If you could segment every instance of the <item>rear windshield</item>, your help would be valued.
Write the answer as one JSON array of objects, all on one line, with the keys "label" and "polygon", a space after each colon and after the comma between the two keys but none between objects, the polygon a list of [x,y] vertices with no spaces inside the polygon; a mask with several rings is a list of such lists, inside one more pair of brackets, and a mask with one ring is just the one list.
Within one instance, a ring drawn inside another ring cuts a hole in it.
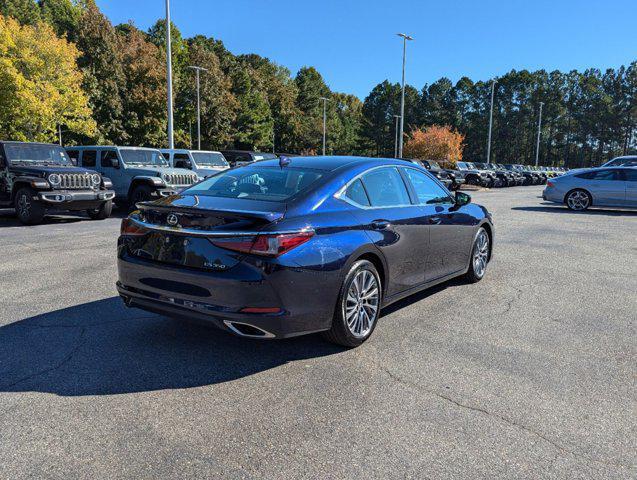
[{"label": "rear windshield", "polygon": [[322,177],[325,172],[320,170],[295,168],[259,167],[254,165],[232,170],[228,170],[206,180],[184,191],[187,194],[229,198],[241,198],[251,200],[259,200],[279,202],[283,202],[294,195],[305,190]]}]

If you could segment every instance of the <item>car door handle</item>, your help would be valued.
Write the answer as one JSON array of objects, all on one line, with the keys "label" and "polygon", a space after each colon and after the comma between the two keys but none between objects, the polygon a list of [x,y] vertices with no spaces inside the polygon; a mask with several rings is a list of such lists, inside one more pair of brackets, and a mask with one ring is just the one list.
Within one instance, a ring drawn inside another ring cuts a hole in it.
[{"label": "car door handle", "polygon": [[442,219],[439,217],[430,217],[429,222],[434,225],[438,225],[442,223]]},{"label": "car door handle", "polygon": [[387,229],[391,225],[389,221],[383,220],[376,220],[371,223],[372,228],[376,230],[383,230]]}]

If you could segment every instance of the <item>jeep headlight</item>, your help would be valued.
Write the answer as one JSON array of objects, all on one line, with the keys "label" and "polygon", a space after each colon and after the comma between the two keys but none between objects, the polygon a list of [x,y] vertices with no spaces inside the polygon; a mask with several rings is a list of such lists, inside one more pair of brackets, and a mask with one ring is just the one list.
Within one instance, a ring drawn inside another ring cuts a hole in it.
[{"label": "jeep headlight", "polygon": [[48,180],[50,184],[54,187],[56,187],[60,185],[61,183],[61,178],[59,174],[54,174],[56,173],[49,175]]},{"label": "jeep headlight", "polygon": [[91,180],[94,186],[99,186],[101,182],[101,179],[99,174],[95,174],[91,175]]}]

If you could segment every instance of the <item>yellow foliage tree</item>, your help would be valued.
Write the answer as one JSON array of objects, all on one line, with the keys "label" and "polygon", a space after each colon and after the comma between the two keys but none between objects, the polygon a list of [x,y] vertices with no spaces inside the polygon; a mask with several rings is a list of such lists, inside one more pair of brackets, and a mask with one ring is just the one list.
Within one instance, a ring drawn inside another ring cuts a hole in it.
[{"label": "yellow foliage tree", "polygon": [[457,162],[462,160],[464,136],[448,126],[442,126],[435,125],[420,129],[413,129],[410,133],[404,147],[404,157],[409,158],[428,160],[434,160],[454,165]]},{"label": "yellow foliage tree", "polygon": [[63,125],[66,130],[90,136],[95,132],[95,125],[86,95],[81,89],[82,75],[75,64],[79,53],[76,46],[57,36],[49,25],[41,22],[33,26],[21,25],[11,17],[0,16],[0,138],[27,141],[51,141],[55,139],[58,124]]}]

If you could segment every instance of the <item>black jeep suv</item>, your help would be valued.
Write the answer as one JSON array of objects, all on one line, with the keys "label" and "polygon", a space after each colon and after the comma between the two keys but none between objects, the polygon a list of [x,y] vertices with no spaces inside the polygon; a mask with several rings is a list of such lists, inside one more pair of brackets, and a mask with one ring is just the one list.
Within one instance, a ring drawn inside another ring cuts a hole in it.
[{"label": "black jeep suv", "polygon": [[31,225],[40,223],[47,212],[53,210],[86,211],[92,219],[103,219],[108,217],[112,210],[112,200],[115,194],[110,180],[91,170],[76,167],[62,147],[53,144],[0,141],[0,207],[14,207],[18,218],[22,223]]}]

